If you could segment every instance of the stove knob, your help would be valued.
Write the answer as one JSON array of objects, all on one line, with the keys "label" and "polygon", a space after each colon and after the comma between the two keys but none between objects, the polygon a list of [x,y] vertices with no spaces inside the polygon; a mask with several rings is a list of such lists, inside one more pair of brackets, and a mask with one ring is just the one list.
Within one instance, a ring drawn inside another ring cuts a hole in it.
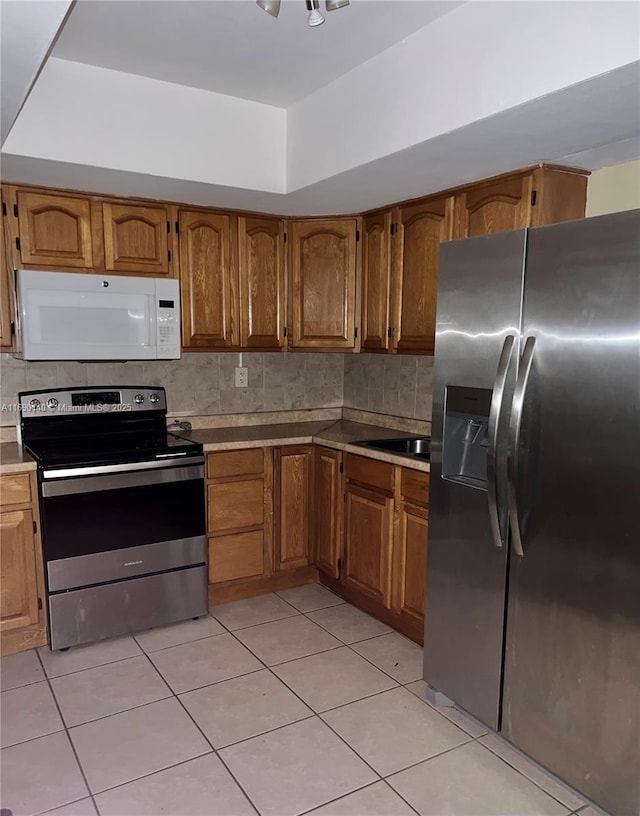
[{"label": "stove knob", "polygon": [[29,403],[29,408],[35,411],[39,409],[41,404],[39,400],[37,399],[32,399]]},{"label": "stove knob", "polygon": [[59,403],[57,399],[55,398],[50,398],[47,402],[47,404],[48,408],[53,409],[57,408]]},{"label": "stove knob", "polygon": [[155,404],[159,402],[159,395],[156,393],[152,393],[149,398],[150,402],[153,404]]},{"label": "stove knob", "polygon": [[134,397],[134,402],[137,404],[142,404],[144,401],[144,396],[141,394],[136,394]]}]

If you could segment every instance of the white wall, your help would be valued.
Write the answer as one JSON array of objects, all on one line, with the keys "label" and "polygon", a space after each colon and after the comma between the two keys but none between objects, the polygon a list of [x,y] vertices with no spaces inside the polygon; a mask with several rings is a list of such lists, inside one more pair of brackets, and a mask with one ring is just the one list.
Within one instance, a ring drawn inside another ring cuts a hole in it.
[{"label": "white wall", "polygon": [[470,2],[458,8],[289,108],[288,113],[288,190],[294,190],[459,128],[470,123],[612,70],[640,58],[640,6],[633,2]]},{"label": "white wall", "polygon": [[594,216],[626,210],[640,208],[640,161],[634,161],[603,168],[593,173],[588,179],[586,217]]},{"label": "white wall", "polygon": [[4,145],[4,152],[59,161],[280,193],[284,192],[286,151],[286,113],[284,109],[188,87],[58,59],[50,58]]}]

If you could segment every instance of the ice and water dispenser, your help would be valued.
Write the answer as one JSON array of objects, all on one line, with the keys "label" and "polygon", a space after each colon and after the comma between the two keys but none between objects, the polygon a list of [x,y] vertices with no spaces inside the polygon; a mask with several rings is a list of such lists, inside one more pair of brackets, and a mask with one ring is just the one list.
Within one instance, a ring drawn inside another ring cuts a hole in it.
[{"label": "ice and water dispenser", "polygon": [[442,478],[459,484],[478,489],[487,490],[487,455],[489,416],[492,393],[491,389],[486,389],[452,386],[446,386],[445,401],[442,457]]}]

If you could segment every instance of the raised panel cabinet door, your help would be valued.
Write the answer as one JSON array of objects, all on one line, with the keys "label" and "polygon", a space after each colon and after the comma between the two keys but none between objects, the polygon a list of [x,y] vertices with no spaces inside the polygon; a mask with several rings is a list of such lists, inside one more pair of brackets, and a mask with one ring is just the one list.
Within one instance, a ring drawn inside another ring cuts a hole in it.
[{"label": "raised panel cabinet door", "polygon": [[393,345],[398,351],[434,354],[439,256],[440,244],[452,237],[453,197],[445,197],[426,200],[418,204],[401,208],[397,211],[393,242],[394,246],[393,275],[393,316],[392,321]]},{"label": "raised panel cabinet door", "polygon": [[239,257],[240,326],[240,343],[242,347],[279,350],[284,346],[285,284],[284,239],[284,221],[270,218],[250,218],[240,217],[238,223]]},{"label": "raised panel cabinet door", "polygon": [[315,494],[314,516],[315,520],[315,558],[316,566],[332,578],[339,577],[339,561],[341,553],[343,524],[343,505],[342,452],[317,446],[315,450],[314,476]]},{"label": "raised panel cabinet door", "polygon": [[235,292],[231,262],[231,218],[226,215],[194,211],[181,211],[179,215],[180,269],[181,282],[183,347],[188,348],[225,348],[233,345],[233,322],[235,318]]},{"label": "raised panel cabinet door", "polygon": [[18,190],[16,199],[18,215],[19,253],[22,262],[25,266],[90,268],[94,265],[91,224],[91,207],[89,198],[40,193]]},{"label": "raised panel cabinet door", "polygon": [[390,286],[391,282],[390,249],[392,222],[392,213],[390,211],[365,217],[363,225],[362,276],[362,350],[376,352],[388,350],[392,331],[390,324]]},{"label": "raised panel cabinet door", "polygon": [[0,512],[0,631],[15,629],[38,623],[39,614],[33,519],[31,511]]},{"label": "raised panel cabinet door", "polygon": [[121,272],[149,273],[156,276],[169,275],[171,271],[168,237],[170,226],[167,209],[163,206],[156,207],[140,205],[102,202],[103,218],[105,265],[106,271]]},{"label": "raised panel cabinet door", "polygon": [[347,487],[346,502],[345,562],[343,576],[345,583],[373,598],[389,608],[391,600],[391,567],[393,524],[393,499],[381,493],[348,483]]},{"label": "raised panel cabinet door", "polygon": [[356,247],[358,223],[356,219],[317,221],[296,221],[292,223],[291,260],[292,300],[292,314],[293,322],[290,343],[293,348],[311,348],[327,350],[351,349],[355,348],[355,315],[357,256]]},{"label": "raised panel cabinet door", "polygon": [[500,179],[481,185],[473,186],[456,196],[455,212],[455,238],[473,237],[528,227],[531,219],[531,196],[533,189],[533,174],[527,174]]},{"label": "raised panel cabinet door", "polygon": [[311,500],[313,487],[313,446],[292,446],[278,449],[275,454],[275,569],[280,570],[293,569],[308,565],[311,556],[312,506]]},{"label": "raised panel cabinet door", "polygon": [[399,550],[397,564],[398,574],[396,578],[399,611],[410,616],[418,621],[424,621],[428,521],[428,511],[424,508],[409,504],[401,503],[399,513],[399,540],[397,544]]}]

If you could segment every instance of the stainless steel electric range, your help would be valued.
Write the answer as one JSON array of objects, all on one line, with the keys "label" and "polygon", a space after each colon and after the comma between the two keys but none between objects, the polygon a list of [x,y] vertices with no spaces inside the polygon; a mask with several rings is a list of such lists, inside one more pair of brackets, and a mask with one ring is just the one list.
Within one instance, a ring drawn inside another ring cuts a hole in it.
[{"label": "stainless steel electric range", "polygon": [[20,433],[23,446],[37,461],[40,508],[47,589],[50,647],[56,650],[207,614],[207,551],[204,480],[204,458],[202,445],[166,431],[166,398],[164,389],[135,386],[103,386],[32,391],[19,394],[21,414]]}]

